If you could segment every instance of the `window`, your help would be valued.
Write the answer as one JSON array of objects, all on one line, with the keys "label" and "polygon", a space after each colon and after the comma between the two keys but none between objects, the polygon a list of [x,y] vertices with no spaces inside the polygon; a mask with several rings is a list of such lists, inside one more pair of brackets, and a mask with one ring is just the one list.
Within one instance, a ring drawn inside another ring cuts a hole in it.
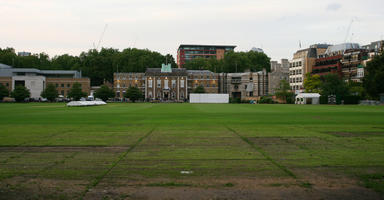
[{"label": "window", "polygon": [[180,80],[180,87],[183,88],[184,88],[184,80]]},{"label": "window", "polygon": [[152,98],[152,91],[149,91],[148,96],[148,98]]},{"label": "window", "polygon": [[61,95],[65,96],[64,95],[64,90],[61,90]]},{"label": "window", "polygon": [[9,83],[6,83],[7,88],[9,85]]},{"label": "window", "polygon": [[70,88],[70,84],[67,84],[67,88]]},{"label": "window", "polygon": [[149,79],[148,82],[148,88],[152,88],[153,81],[151,80],[153,79]]},{"label": "window", "polygon": [[64,84],[61,84],[62,89],[64,86]]},{"label": "window", "polygon": [[176,80],[172,80],[171,82],[172,86],[172,88],[176,88]]},{"label": "window", "polygon": [[56,83],[56,88],[60,87],[58,86],[60,85]]},{"label": "window", "polygon": [[244,89],[247,89],[247,85],[244,85]]},{"label": "window", "polygon": [[169,83],[168,79],[165,79],[164,82],[164,88],[166,89],[170,88],[168,86],[168,81]]},{"label": "window", "polygon": [[157,80],[157,88],[161,88],[161,80],[159,80],[161,79]]}]

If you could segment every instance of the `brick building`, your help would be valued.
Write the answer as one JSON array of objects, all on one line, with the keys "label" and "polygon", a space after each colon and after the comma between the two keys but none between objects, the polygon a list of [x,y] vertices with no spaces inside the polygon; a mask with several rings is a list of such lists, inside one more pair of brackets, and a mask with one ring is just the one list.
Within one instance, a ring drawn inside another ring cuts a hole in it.
[{"label": "brick building", "polygon": [[131,86],[140,88],[147,101],[157,100],[166,101],[184,101],[188,99],[190,94],[199,86],[203,86],[206,93],[225,93],[230,94],[230,97],[237,98],[248,99],[268,95],[268,74],[265,70],[258,72],[230,73],[214,73],[208,70],[187,70],[183,68],[173,68],[169,65],[163,65],[162,68],[147,68],[146,73],[114,73],[114,86],[116,93],[116,97],[120,98],[124,98],[125,91]]},{"label": "brick building", "polygon": [[229,51],[233,51],[236,46],[230,45],[191,45],[183,44],[179,46],[177,53],[177,63],[179,68],[183,68],[181,67],[188,61],[197,58],[215,58],[219,60],[224,58],[224,54]]}]

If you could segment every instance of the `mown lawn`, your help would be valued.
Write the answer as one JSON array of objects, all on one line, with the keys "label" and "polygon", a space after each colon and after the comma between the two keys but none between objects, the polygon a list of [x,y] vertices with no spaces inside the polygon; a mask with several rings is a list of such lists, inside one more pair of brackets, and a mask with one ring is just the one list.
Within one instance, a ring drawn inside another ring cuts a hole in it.
[{"label": "mown lawn", "polygon": [[[36,192],[36,198],[55,198],[58,194],[62,198],[82,198],[105,185],[118,185],[127,180],[138,180],[149,186],[217,187],[213,184],[196,180],[235,178],[266,178],[290,180],[304,189],[316,187],[317,181],[312,177],[339,178],[346,177],[357,181],[357,185],[373,189],[380,194],[384,194],[384,106],[274,105],[224,104],[112,104],[96,107],[67,107],[63,104],[53,103],[4,104],[0,105],[0,196],[13,198],[16,190],[24,198]],[[50,184],[41,184],[41,180],[55,181],[43,195],[34,188],[35,181],[43,188]],[[65,181],[70,181],[77,187],[69,188]],[[270,185],[284,185],[277,182]],[[235,183],[225,183],[232,187]]]}]

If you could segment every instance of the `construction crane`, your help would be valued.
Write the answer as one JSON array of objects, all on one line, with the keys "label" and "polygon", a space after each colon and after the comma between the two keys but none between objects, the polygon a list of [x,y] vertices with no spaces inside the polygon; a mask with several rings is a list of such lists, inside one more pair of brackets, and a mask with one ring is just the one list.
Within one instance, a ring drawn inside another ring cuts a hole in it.
[{"label": "construction crane", "polygon": [[349,35],[352,25],[356,20],[355,18],[356,17],[352,18],[347,29],[346,35],[344,41],[344,43],[346,43],[348,39]]},{"label": "construction crane", "polygon": [[104,28],[99,38],[99,40],[97,44],[97,45],[96,47],[94,42],[93,45],[93,46],[95,50],[98,50],[104,36],[106,30],[108,26],[108,24],[105,24]]}]

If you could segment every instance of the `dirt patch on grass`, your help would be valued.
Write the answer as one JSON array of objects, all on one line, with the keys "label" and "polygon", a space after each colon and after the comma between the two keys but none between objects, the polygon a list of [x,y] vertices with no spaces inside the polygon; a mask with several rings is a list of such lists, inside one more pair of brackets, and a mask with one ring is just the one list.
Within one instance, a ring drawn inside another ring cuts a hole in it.
[{"label": "dirt patch on grass", "polygon": [[[198,178],[186,179],[188,180],[162,179],[140,180],[131,181],[129,180],[123,180],[105,181],[88,193],[84,199],[99,199],[103,198],[118,199],[153,199],[157,200],[170,199],[181,199],[185,200],[200,199],[294,199],[373,199],[380,199],[379,195],[371,190],[358,186],[355,181],[347,179],[324,180],[312,179],[308,182],[304,182],[288,178],[220,178],[214,179]],[[335,183],[331,186],[327,183],[331,181]],[[302,185],[311,185],[309,188]]]},{"label": "dirt patch on grass", "polygon": [[384,136],[384,132],[327,132],[325,133],[340,137],[368,137],[377,136],[375,137],[380,136]]},{"label": "dirt patch on grass", "polygon": [[87,181],[81,180],[64,180],[42,179],[38,178],[34,179],[29,179],[25,177],[13,177],[15,178],[5,180],[0,183],[0,199],[75,199],[79,198],[81,193],[84,189]]},{"label": "dirt patch on grass", "polygon": [[111,147],[89,146],[77,146],[79,147],[73,146],[51,146],[53,147],[46,146],[42,147],[34,146],[19,146],[15,147],[0,147],[0,152],[106,152],[117,153],[126,151],[129,147],[124,146],[118,147],[115,146]]},{"label": "dirt patch on grass", "polygon": [[[97,187],[92,189],[85,195],[84,199],[140,199],[144,200],[155,199],[153,200],[179,199],[187,200],[200,199],[307,199],[380,199],[380,196],[372,190],[364,188],[356,184],[356,181],[347,178],[337,179],[319,179],[319,177],[308,177],[307,183],[312,187],[303,187],[302,182],[291,178],[227,177],[208,178],[200,177],[189,177],[191,178],[173,179],[166,178],[148,179],[121,179],[117,178],[103,180]],[[76,199],[80,197],[85,188],[88,183],[86,180],[69,180],[47,179],[35,178],[37,179],[28,179],[24,177],[13,177],[15,178],[5,180],[0,183],[0,199]],[[328,184],[332,181],[332,185]]]}]

